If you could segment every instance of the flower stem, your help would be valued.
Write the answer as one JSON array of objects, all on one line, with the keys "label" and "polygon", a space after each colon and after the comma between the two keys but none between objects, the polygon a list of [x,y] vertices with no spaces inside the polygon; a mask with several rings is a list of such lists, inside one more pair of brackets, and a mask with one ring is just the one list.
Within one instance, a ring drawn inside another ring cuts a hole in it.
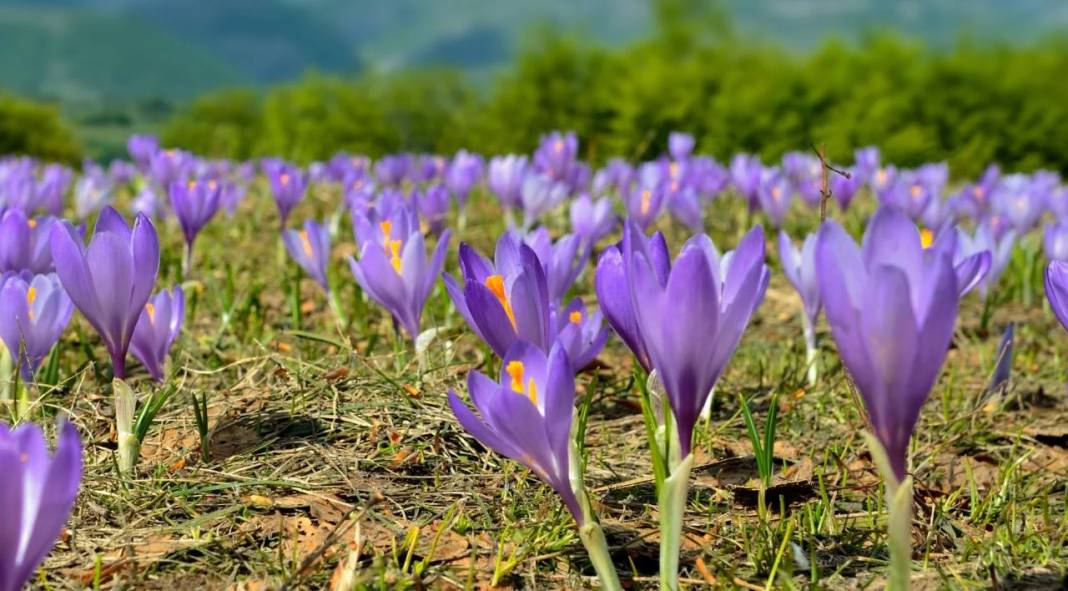
[{"label": "flower stem", "polygon": [[873,460],[883,477],[886,489],[886,498],[888,510],[888,548],[890,556],[888,588],[892,591],[908,591],[910,583],[912,546],[911,529],[912,477],[907,475],[900,481],[892,468],[886,451],[877,439],[870,433],[865,432],[865,436],[868,442]]},{"label": "flower stem", "polygon": [[130,386],[120,379],[114,379],[113,384],[113,391],[115,399],[115,405],[117,440],[118,466],[120,474],[127,475],[133,471],[140,452],[140,444],[134,432],[134,420],[137,400]]},{"label": "flower stem", "polygon": [[819,368],[818,367],[818,350],[815,333],[815,328],[812,321],[807,314],[802,313],[803,325],[803,330],[806,348],[806,352],[807,382],[810,387],[815,385],[818,379]]},{"label": "flower stem", "polygon": [[192,243],[187,242],[184,245],[181,270],[182,274],[182,279],[184,280],[188,278],[191,267],[193,251],[192,250]]},{"label": "flower stem", "polygon": [[0,342],[0,401],[8,401],[12,400],[12,389],[14,370],[13,358],[11,354],[4,344]]},{"label": "flower stem", "polygon": [[579,534],[604,591],[621,591],[622,587],[610,555],[605,537],[601,528],[595,521],[589,520],[579,528]]},{"label": "flower stem", "polygon": [[694,455],[692,453],[672,467],[671,473],[664,481],[659,494],[660,530],[661,537],[660,554],[660,589],[667,591],[677,591],[679,587],[678,579],[683,517],[687,504],[687,496],[690,473],[692,468]]}]

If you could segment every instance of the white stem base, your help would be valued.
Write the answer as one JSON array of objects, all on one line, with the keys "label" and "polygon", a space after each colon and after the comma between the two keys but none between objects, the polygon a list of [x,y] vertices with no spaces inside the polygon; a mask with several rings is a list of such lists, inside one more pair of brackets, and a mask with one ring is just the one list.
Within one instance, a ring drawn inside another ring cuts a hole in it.
[{"label": "white stem base", "polygon": [[665,480],[659,494],[660,528],[661,539],[660,550],[660,589],[666,591],[677,591],[679,587],[678,580],[683,518],[687,505],[689,480],[694,458],[692,453],[672,468],[671,474]]}]

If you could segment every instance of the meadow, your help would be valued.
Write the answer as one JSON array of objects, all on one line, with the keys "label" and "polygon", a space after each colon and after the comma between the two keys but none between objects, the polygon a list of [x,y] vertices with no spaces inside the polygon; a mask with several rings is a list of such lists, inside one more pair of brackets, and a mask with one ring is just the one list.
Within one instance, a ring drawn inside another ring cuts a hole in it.
[{"label": "meadow", "polygon": [[[993,232],[991,260],[973,292],[961,297],[947,355],[909,441],[911,586],[917,589],[1060,589],[1068,572],[1068,424],[1065,418],[1068,339],[1043,292],[1045,261],[1061,256],[1059,206],[1068,193],[1036,175],[934,180],[880,163],[864,173],[861,161],[823,166],[813,153],[796,153],[805,166],[766,164],[747,186],[742,161],[714,169],[695,165],[693,202],[675,196],[671,165],[697,158],[686,151],[625,170],[619,161],[599,170],[552,177],[561,166],[582,170],[574,153],[563,165],[541,159],[550,187],[518,187],[511,203],[482,157],[397,156],[395,161],[344,157],[302,169],[275,160],[245,167],[190,158],[181,172],[166,172],[152,161],[176,155],[157,146],[124,170],[85,170],[61,190],[61,214],[87,222],[87,243],[104,204],[150,214],[160,239],[160,269],[153,290],[182,286],[185,317],[157,382],[142,363],[131,362],[125,376],[109,362],[108,347],[79,311],[27,385],[10,370],[5,422],[37,422],[53,442],[57,415],[65,417],[81,434],[83,472],[72,514],[31,584],[50,589],[388,589],[589,588],[598,581],[572,513],[539,474],[488,449],[458,423],[446,393],[468,403],[468,372],[507,375],[513,367],[473,330],[436,273],[414,334],[354,280],[348,257],[363,262],[376,242],[353,237],[353,210],[385,232],[385,254],[399,274],[409,262],[404,244],[390,254],[392,207],[419,217],[409,236],[425,237],[427,254],[446,239],[444,273],[461,278],[460,243],[490,257],[510,223],[533,241],[540,227],[556,240],[580,232],[579,194],[609,199],[588,244],[575,285],[562,291],[596,311],[595,268],[622,237],[620,219],[639,220],[643,234],[662,231],[673,258],[690,236],[703,230],[723,252],[735,247],[760,223],[770,280],[714,390],[709,414],[694,423],[688,491],[683,498],[678,580],[684,588],[767,589],[874,589],[886,586],[888,509],[882,476],[864,435],[871,425],[857,378],[844,368],[832,329],[821,314],[806,344],[804,302],[784,273],[778,228],[798,243],[827,217],[858,239],[877,209],[894,209],[912,221],[918,244],[962,226],[970,236]],[[615,333],[588,365],[576,369],[574,405],[585,490],[624,588],[643,589],[661,585],[659,482],[649,448],[649,393],[641,366]],[[199,190],[210,182],[224,184],[192,245],[175,218],[175,192]],[[117,389],[128,386],[139,400],[134,435],[143,438],[131,469],[123,465]],[[325,276],[316,281],[292,257],[314,249],[305,219],[319,220],[327,240]],[[298,178],[308,180],[287,219],[296,241],[288,252],[280,234],[279,193]],[[18,210],[13,184],[0,184],[0,209]],[[878,179],[907,179],[902,201]],[[456,162],[469,162],[468,181],[451,178]],[[432,206],[429,193],[446,185],[444,208]],[[568,136],[547,136],[541,155],[549,154]],[[884,302],[876,293],[864,314],[878,315]],[[993,197],[972,211],[977,186]],[[694,349],[715,347],[711,337],[688,343]],[[1028,199],[1026,216],[1014,209],[1021,193]],[[924,206],[907,205],[923,185]]]}]

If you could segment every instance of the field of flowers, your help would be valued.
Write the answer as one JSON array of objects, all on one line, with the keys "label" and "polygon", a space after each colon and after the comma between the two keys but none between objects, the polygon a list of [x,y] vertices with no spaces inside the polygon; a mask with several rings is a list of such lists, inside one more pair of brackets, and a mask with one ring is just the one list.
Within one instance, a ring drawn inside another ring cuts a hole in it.
[{"label": "field of flowers", "polygon": [[129,139],[129,160],[80,170],[14,156],[0,160],[0,503],[0,588],[239,589],[735,588],[1062,589],[1068,582],[1068,400],[1068,193],[1056,173],[988,170],[978,179],[954,179],[944,163],[898,170],[874,148],[859,149],[852,162],[827,162],[819,151],[790,153],[774,164],[741,153],[723,164],[697,153],[691,136],[676,132],[658,160],[636,163],[614,158],[598,169],[580,160],[575,134],[553,132],[532,155],[394,155],[375,160],[347,153],[304,168],[275,158],[245,163],[203,159],[140,135]]}]

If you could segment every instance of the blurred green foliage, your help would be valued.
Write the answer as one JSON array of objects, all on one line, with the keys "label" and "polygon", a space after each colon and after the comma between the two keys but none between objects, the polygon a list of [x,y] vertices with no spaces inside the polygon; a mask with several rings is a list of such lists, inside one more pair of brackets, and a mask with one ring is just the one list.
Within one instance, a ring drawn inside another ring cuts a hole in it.
[{"label": "blurred green foliage", "polygon": [[[656,4],[657,34],[642,42],[614,49],[588,45],[579,37],[540,30],[531,35],[514,64],[482,85],[455,71],[433,69],[347,78],[317,74],[264,91],[238,90],[206,95],[177,110],[162,128],[162,142],[212,156],[238,158],[278,155],[303,163],[328,157],[340,150],[374,156],[400,150],[450,153],[462,147],[488,153],[529,152],[543,133],[557,128],[578,132],[585,156],[599,163],[613,156],[648,159],[663,151],[669,131],[682,129],[696,135],[699,151],[724,159],[741,150],[756,153],[771,162],[786,151],[824,145],[832,159],[847,163],[856,147],[880,145],[887,159],[904,166],[946,159],[956,177],[975,175],[991,161],[1019,171],[1045,167],[1068,173],[1068,77],[1068,42],[1052,39],[1023,47],[979,46],[963,41],[950,51],[937,51],[895,34],[874,34],[858,44],[829,40],[812,53],[801,55],[739,37],[725,15],[696,0],[659,0]],[[30,150],[8,141],[7,150]]]},{"label": "blurred green foliage", "polygon": [[63,123],[58,109],[52,106],[20,99],[0,93],[0,154],[30,155],[53,161],[75,164],[80,164],[82,149],[71,130]]},{"label": "blurred green foliage", "polygon": [[576,38],[544,33],[526,47],[512,69],[499,74],[489,89],[479,89],[456,72],[428,71],[348,80],[316,75],[270,91],[260,102],[247,93],[226,93],[200,99],[170,122],[164,141],[219,156],[244,157],[277,153],[302,162],[326,158],[339,150],[376,155],[397,150],[451,152],[462,147],[490,153],[530,151],[541,133],[554,129],[573,129],[580,135],[586,155],[599,163],[612,156],[651,158],[662,152],[669,131],[686,129],[697,136],[699,151],[723,158],[745,150],[773,161],[787,151],[824,145],[832,158],[847,162],[856,147],[878,144],[889,160],[907,166],[945,158],[957,176],[977,174],[989,161],[1025,171],[1043,166],[1068,173],[1068,151],[1062,148],[1068,128],[1068,43],[1049,41],[1025,48],[979,48],[963,43],[950,52],[935,52],[897,36],[877,35],[856,46],[830,40],[814,53],[798,57],[780,49],[738,41],[726,26],[716,35],[697,36],[686,22],[674,22],[652,40],[617,50],[586,46]]}]

